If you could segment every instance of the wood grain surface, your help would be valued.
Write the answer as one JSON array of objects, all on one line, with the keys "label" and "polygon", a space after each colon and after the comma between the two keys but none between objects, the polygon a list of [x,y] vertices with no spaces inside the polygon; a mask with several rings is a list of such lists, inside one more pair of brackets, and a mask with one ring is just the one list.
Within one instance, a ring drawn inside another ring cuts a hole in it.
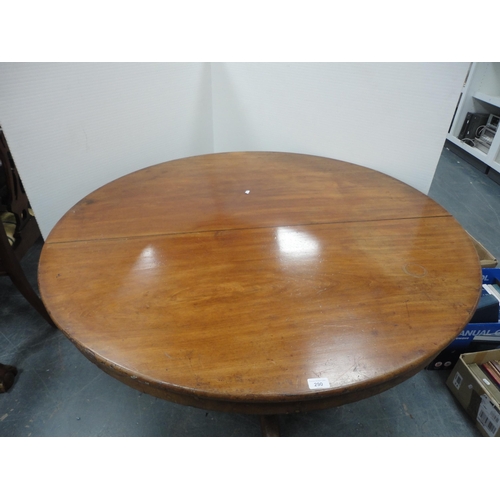
[{"label": "wood grain surface", "polygon": [[[209,409],[267,414],[309,410],[347,403],[381,392],[417,373],[462,330],[475,310],[480,293],[481,275],[478,257],[470,238],[450,214],[422,193],[386,175],[358,166],[325,158],[287,153],[227,153],[194,157],[165,163],[129,174],[95,191],[72,208],[53,229],[43,248],[39,269],[40,294],[56,324],[89,359],[120,381],[157,397]],[[308,379],[327,379],[330,388],[311,389]]]}]

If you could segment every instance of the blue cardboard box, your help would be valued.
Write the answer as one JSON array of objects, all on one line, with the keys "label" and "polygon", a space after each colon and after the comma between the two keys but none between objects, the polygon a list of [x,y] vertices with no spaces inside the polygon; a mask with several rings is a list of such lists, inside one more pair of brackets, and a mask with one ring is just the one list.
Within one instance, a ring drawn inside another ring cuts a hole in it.
[{"label": "blue cardboard box", "polygon": [[[468,352],[475,352],[500,348],[500,321],[495,323],[469,323],[453,342],[436,357],[426,368],[430,370],[445,369],[452,369],[461,354]],[[482,268],[482,280],[483,284],[494,284],[496,280],[500,280],[500,269],[494,268]]]}]

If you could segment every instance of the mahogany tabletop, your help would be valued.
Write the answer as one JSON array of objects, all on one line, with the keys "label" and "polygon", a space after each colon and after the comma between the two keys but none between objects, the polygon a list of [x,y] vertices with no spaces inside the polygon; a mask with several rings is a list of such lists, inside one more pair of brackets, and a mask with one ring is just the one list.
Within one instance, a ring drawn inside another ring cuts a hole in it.
[{"label": "mahogany tabletop", "polygon": [[324,408],[354,401],[382,392],[419,372],[458,335],[473,314],[480,296],[481,272],[478,257],[469,236],[446,210],[418,190],[377,171],[328,158],[288,153],[244,152],[205,155],[167,162],[128,174],[96,190],[71,208],[50,233],[43,248],[39,268],[39,284],[42,298],[53,320],[84,355],[110,375],[139,390],[175,402],[208,409],[256,414],[275,414]]}]

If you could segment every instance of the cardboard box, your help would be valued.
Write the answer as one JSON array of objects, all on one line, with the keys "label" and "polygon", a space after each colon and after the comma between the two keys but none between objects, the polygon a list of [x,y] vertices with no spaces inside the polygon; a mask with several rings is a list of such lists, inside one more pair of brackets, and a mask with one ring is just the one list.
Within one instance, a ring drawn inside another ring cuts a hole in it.
[{"label": "cardboard box", "polygon": [[[469,323],[449,346],[440,353],[426,368],[429,370],[451,369],[458,360],[459,356],[464,353],[500,348],[500,321],[493,323]],[[493,284],[496,280],[500,280],[500,269],[488,268],[482,268],[482,284]]]},{"label": "cardboard box", "polygon": [[476,423],[479,430],[484,436],[500,437],[500,390],[486,375],[479,365],[492,360],[500,360],[500,349],[462,354],[447,380],[446,385],[462,406]]},{"label": "cardboard box", "polygon": [[480,243],[473,237],[468,233],[473,243],[479,258],[480,262],[482,268],[495,268],[498,263],[497,259]]}]

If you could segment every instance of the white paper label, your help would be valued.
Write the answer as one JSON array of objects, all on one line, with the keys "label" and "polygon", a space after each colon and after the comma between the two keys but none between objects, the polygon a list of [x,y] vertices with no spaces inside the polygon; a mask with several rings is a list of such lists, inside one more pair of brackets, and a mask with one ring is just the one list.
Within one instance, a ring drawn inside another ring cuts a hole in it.
[{"label": "white paper label", "polygon": [[487,395],[483,394],[481,397],[481,401],[478,412],[477,420],[482,426],[486,432],[490,437],[494,437],[498,431],[500,427],[500,413],[490,400]]},{"label": "white paper label", "polygon": [[309,388],[312,389],[319,389],[330,388],[329,380],[326,378],[310,378],[312,379],[307,379]]}]

